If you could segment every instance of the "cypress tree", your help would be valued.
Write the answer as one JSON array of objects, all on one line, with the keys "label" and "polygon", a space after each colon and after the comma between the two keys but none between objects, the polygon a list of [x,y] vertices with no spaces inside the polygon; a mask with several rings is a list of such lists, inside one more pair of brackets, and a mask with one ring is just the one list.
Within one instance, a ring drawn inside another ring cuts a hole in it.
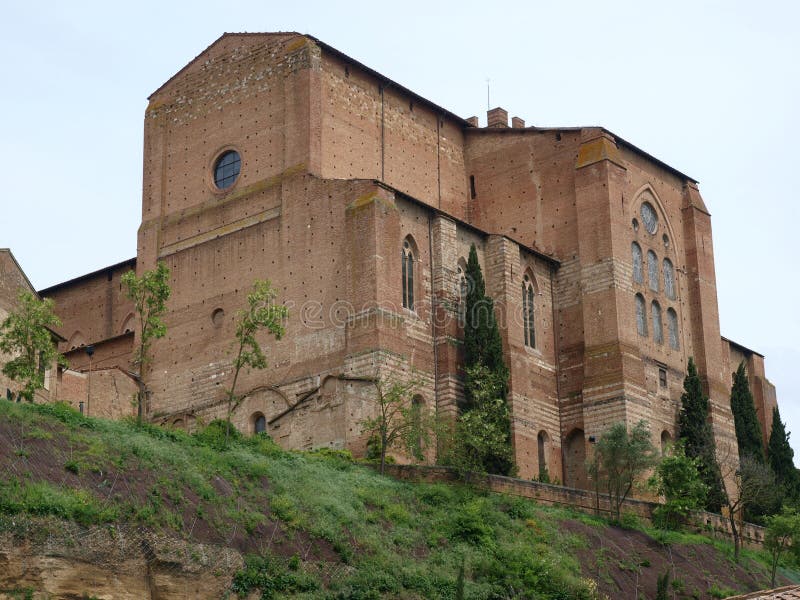
[{"label": "cypress tree", "polygon": [[739,456],[750,456],[760,463],[764,464],[764,448],[758,420],[743,361],[738,367],[734,375],[731,393],[731,408],[734,419]]},{"label": "cypress tree", "polygon": [[708,420],[709,405],[708,399],[703,393],[702,384],[692,357],[689,357],[686,376],[684,380],[684,391],[681,396],[681,407],[678,423],[679,427],[678,438],[683,441],[686,457],[698,458],[698,470],[704,484],[708,486],[708,494],[705,508],[710,511],[719,512],[726,499],[724,487],[715,455],[715,446],[712,428]]},{"label": "cypress tree", "polygon": [[800,477],[794,465],[793,459],[794,453],[789,443],[790,434],[786,431],[785,426],[780,417],[779,409],[776,405],[773,410],[772,426],[768,446],[768,461],[778,483],[782,487],[786,497],[796,501],[800,492]]},{"label": "cypress tree", "polygon": [[460,434],[463,438],[458,444],[463,454],[472,456],[469,467],[491,473],[507,475],[514,471],[513,457],[511,451],[511,426],[507,400],[509,371],[504,362],[501,336],[494,313],[492,299],[486,295],[484,278],[478,261],[476,248],[473,243],[470,249],[466,272],[467,287],[464,334],[466,379],[464,389],[465,402],[461,407],[462,418]]},{"label": "cypress tree", "polygon": [[[500,381],[500,395],[505,400],[507,393],[508,372],[503,356],[502,341],[493,308],[493,300],[485,294],[485,284],[474,243],[470,249],[465,276],[467,281],[467,290],[465,310],[464,340],[465,350],[465,369],[468,371],[478,366],[484,366]],[[465,400],[464,411],[475,406],[471,387],[468,380],[465,391]]]}]

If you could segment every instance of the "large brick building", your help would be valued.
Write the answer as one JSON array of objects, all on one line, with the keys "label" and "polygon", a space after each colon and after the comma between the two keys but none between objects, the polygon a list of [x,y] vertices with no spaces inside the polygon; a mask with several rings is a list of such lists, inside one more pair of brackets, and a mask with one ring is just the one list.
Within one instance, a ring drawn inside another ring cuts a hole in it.
[{"label": "large brick building", "polygon": [[469,248],[474,243],[499,318],[508,368],[514,449],[522,477],[535,476],[543,467],[569,485],[586,485],[584,461],[592,441],[614,422],[649,421],[656,443],[674,438],[685,364],[694,356],[711,399],[713,425],[720,444],[730,445],[734,437],[729,398],[732,370],[744,359],[766,434],[776,393],[764,374],[763,357],[720,336],[710,218],[695,181],[604,128],[534,128],[499,108],[488,112],[488,125],[480,128],[477,118],[462,119],[311,36],[289,33],[223,35],[150,96],[145,116],[143,202],[136,258],[41,291],[56,300],[72,369],[88,370],[84,345],[94,345],[93,369],[105,370],[107,386],[95,387],[98,407],[117,401],[118,412],[131,411],[123,400],[135,334],[133,310],[122,294],[120,276],[131,267],[142,273],[163,259],[172,271],[167,336],[154,344],[154,359],[145,376],[150,392],[146,414],[154,421],[184,427],[225,414],[225,388],[230,385],[234,318],[255,278],[270,278],[291,311],[283,340],[264,339],[271,368],[247,373],[238,388],[248,395],[233,418],[244,431],[263,427],[285,447],[364,447],[359,421],[373,409],[374,387],[364,379],[415,368],[423,382],[417,399],[432,410],[453,411],[461,392],[461,281]]}]

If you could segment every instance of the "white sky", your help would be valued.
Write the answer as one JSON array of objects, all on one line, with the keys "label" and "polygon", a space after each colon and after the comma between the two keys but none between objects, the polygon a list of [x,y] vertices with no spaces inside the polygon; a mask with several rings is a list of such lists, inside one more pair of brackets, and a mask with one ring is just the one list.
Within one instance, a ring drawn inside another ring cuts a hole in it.
[{"label": "white sky", "polygon": [[134,257],[141,198],[142,125],[147,96],[225,31],[297,31],[311,34],[460,116],[478,115],[485,122],[487,77],[491,80],[491,102],[537,126],[601,125],[697,180],[712,217],[722,334],[767,356],[767,375],[777,387],[782,416],[792,432],[796,458],[800,464],[800,385],[796,373],[800,365],[797,262],[794,244],[797,192],[788,183],[797,172],[800,142],[800,2],[706,1],[462,2],[265,2],[108,2],[98,2],[2,2],[0,53],[4,58],[0,99],[0,162],[10,168],[0,192],[0,247],[10,247],[37,289]]}]

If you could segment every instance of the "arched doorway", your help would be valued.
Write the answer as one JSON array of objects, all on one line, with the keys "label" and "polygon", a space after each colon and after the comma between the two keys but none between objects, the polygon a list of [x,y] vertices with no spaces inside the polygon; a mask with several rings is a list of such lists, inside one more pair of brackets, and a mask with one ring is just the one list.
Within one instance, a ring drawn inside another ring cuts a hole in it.
[{"label": "arched doorway", "polygon": [[587,489],[588,483],[585,464],[587,456],[586,453],[586,443],[583,429],[576,428],[566,437],[564,445],[564,473],[565,479],[564,483],[568,487],[583,489]]}]

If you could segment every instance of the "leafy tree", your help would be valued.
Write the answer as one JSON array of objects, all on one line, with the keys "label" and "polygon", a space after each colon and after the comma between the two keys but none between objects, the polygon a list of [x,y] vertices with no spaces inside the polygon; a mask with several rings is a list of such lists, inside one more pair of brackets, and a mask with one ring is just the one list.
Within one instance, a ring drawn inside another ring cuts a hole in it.
[{"label": "leafy tree", "polygon": [[467,283],[467,293],[465,303],[464,345],[465,349],[465,368],[467,372],[467,380],[465,388],[466,403],[463,409],[467,410],[475,406],[475,399],[473,395],[473,387],[470,383],[469,370],[479,365],[486,367],[496,378],[495,384],[500,384],[497,394],[505,400],[507,392],[508,370],[504,362],[501,337],[493,309],[493,301],[485,292],[485,284],[474,243],[470,249],[465,275]]},{"label": "leafy tree", "polygon": [[611,501],[612,519],[619,521],[621,507],[639,477],[655,463],[656,451],[651,441],[647,424],[640,420],[629,433],[624,423],[617,423],[605,432],[595,446],[595,451],[589,469],[597,475],[606,488]]},{"label": "leafy tree", "polygon": [[137,369],[137,382],[139,389],[137,396],[137,419],[140,423],[144,415],[144,408],[147,390],[144,380],[144,372],[151,360],[150,351],[153,340],[161,338],[166,334],[167,328],[162,318],[166,311],[166,303],[172,293],[168,282],[170,273],[169,269],[163,261],[159,261],[154,270],[146,271],[139,278],[134,271],[129,271],[122,276],[121,280],[125,290],[126,297],[132,301],[138,318],[138,346],[135,351],[132,361],[133,366]]},{"label": "leafy tree", "polygon": [[63,357],[57,351],[50,329],[61,325],[59,318],[53,313],[53,299],[40,299],[30,291],[21,291],[18,296],[17,308],[9,314],[0,326],[0,351],[12,357],[2,367],[3,374],[22,385],[19,395],[29,401],[33,401],[36,390],[44,387],[44,371],[56,360],[61,364],[65,364]]},{"label": "leafy tree", "polygon": [[445,458],[445,462],[452,465],[463,475],[470,472],[491,473],[509,475],[515,472],[510,435],[510,417],[507,403],[500,396],[502,382],[483,365],[467,369],[468,376],[472,382],[475,407],[461,414],[455,426],[454,438],[450,446],[450,454]]},{"label": "leafy tree", "polygon": [[239,405],[242,399],[236,396],[236,387],[240,373],[243,368],[263,369],[267,367],[267,360],[256,337],[259,331],[266,330],[280,341],[285,332],[284,322],[288,315],[288,310],[286,306],[273,303],[277,294],[268,280],[256,280],[253,285],[253,289],[247,296],[247,307],[239,311],[237,315],[237,324],[235,336],[238,343],[237,355],[233,362],[234,372],[233,380],[228,393],[228,404],[227,421],[230,422],[232,413]]},{"label": "leafy tree", "polygon": [[776,586],[776,571],[782,553],[788,549],[796,550],[800,545],[800,516],[794,508],[783,507],[781,513],[766,517],[766,531],[764,541],[764,547],[771,555],[771,586]]},{"label": "leafy tree", "polygon": [[785,496],[795,502],[800,494],[800,477],[793,461],[794,453],[789,443],[789,432],[785,430],[785,425],[781,420],[779,410],[776,404],[773,410],[772,426],[768,446],[768,462]]},{"label": "leafy tree", "polygon": [[701,480],[698,468],[699,459],[687,457],[681,443],[674,446],[670,455],[666,456],[660,461],[650,482],[659,494],[665,497],[665,503],[656,509],[656,518],[666,529],[677,529],[684,521],[689,512],[704,505],[708,488]]},{"label": "leafy tree", "polygon": [[436,426],[434,420],[424,406],[413,401],[413,393],[420,383],[416,380],[400,381],[376,378],[373,381],[377,391],[376,401],[378,406],[378,413],[376,417],[364,419],[360,423],[364,430],[376,438],[380,460],[380,474],[385,473],[386,455],[388,450],[402,444],[407,453],[419,460],[423,460],[425,450],[430,446]]},{"label": "leafy tree", "polygon": [[766,505],[773,501],[776,493],[774,476],[767,465],[748,455],[739,457],[737,462],[735,453],[730,448],[728,454],[720,460],[720,472],[723,477],[732,481],[735,487],[734,493],[726,495],[726,506],[732,534],[734,541],[734,555],[737,562],[739,557],[741,545],[741,532],[738,521],[741,515],[745,514],[748,506],[754,504]]},{"label": "leafy tree", "polygon": [[738,448],[740,456],[752,456],[756,461],[764,462],[764,450],[760,427],[744,364],[742,361],[734,374],[731,395],[731,409],[733,414]]},{"label": "leafy tree", "polygon": [[679,429],[678,438],[682,441],[686,456],[698,459],[698,469],[702,481],[708,487],[705,508],[710,511],[718,513],[727,500],[723,483],[716,457],[716,451],[712,429],[708,419],[708,399],[703,392],[702,385],[693,358],[689,357],[686,376],[684,380],[684,391],[681,396],[681,407],[678,421]]}]

